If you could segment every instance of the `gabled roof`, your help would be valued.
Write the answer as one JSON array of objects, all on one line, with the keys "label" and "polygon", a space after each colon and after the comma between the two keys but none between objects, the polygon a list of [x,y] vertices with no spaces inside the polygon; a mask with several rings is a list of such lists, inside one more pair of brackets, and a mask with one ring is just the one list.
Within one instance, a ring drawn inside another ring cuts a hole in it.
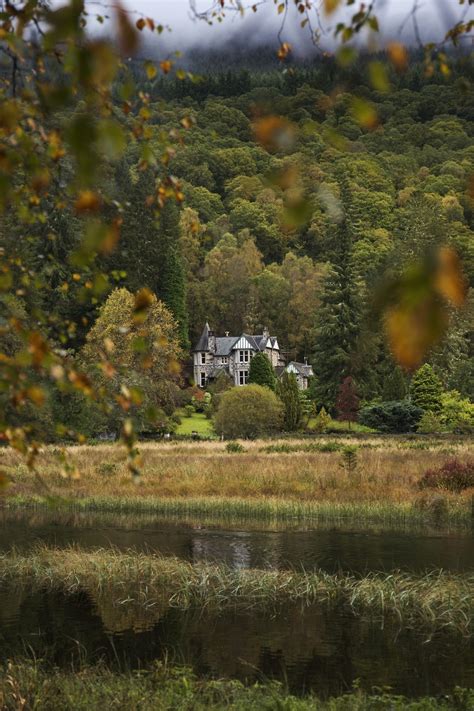
[{"label": "gabled roof", "polygon": [[210,328],[207,322],[206,323],[197,344],[195,345],[194,351],[208,351],[209,347],[209,334]]},{"label": "gabled roof", "polygon": [[314,374],[312,366],[310,364],[302,363],[291,361],[286,367],[287,372],[295,372],[304,377],[312,377]]},{"label": "gabled roof", "polygon": [[[229,356],[233,349],[251,349],[255,351],[264,351],[266,347],[279,349],[277,338],[273,336],[261,335],[253,335],[244,333],[239,336],[232,336],[216,337],[216,347],[215,356]],[[212,333],[209,325],[206,321],[206,323],[200,337],[194,349],[195,352],[205,351],[209,351],[209,334]]]}]

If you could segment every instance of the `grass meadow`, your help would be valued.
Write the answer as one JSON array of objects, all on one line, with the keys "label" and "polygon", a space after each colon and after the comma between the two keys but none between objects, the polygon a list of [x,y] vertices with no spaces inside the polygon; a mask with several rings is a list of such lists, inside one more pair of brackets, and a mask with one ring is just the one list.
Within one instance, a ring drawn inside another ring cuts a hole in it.
[{"label": "grass meadow", "polygon": [[[425,471],[454,456],[463,461],[472,456],[472,443],[466,439],[370,437],[351,437],[240,442],[242,451],[229,452],[226,443],[217,441],[201,442],[172,441],[140,444],[141,474],[138,482],[133,481],[128,471],[125,450],[117,443],[68,447],[64,452],[72,476],[64,474],[60,448],[46,447],[39,457],[37,465],[43,484],[39,482],[17,453],[6,449],[0,451],[0,467],[10,480],[2,496],[5,505],[36,504],[52,499],[58,504],[94,510],[132,510],[168,513],[178,512],[203,515],[211,514],[256,517],[354,516],[375,520],[417,518],[435,516],[465,523],[471,520],[471,490],[457,495],[443,490],[421,491],[417,483]],[[348,463],[344,456],[345,447],[351,447],[356,456]]]}]

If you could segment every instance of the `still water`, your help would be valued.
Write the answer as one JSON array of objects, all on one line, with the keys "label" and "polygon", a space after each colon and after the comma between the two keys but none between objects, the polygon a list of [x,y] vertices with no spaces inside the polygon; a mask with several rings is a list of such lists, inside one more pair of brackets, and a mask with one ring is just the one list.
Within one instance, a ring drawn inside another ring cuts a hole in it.
[{"label": "still water", "polygon": [[75,545],[85,549],[113,546],[120,550],[132,549],[177,557],[191,562],[206,561],[224,563],[235,568],[292,568],[309,570],[322,569],[331,573],[339,571],[362,573],[370,571],[389,571],[397,569],[418,572],[441,568],[457,572],[473,571],[474,567],[474,535],[467,533],[450,533],[437,530],[418,532],[411,530],[361,530],[353,526],[345,528],[322,524],[285,526],[276,530],[248,529],[248,523],[200,523],[196,520],[183,521],[156,517],[132,517],[98,514],[63,514],[56,512],[9,512],[0,510],[0,552],[6,552],[13,547],[24,552],[39,542],[56,547]]},{"label": "still water", "polygon": [[[285,682],[293,692],[302,693],[311,690],[324,697],[348,691],[357,680],[363,688],[389,687],[395,692],[413,696],[447,694],[456,685],[474,687],[474,640],[462,638],[453,632],[441,632],[432,636],[421,630],[401,628],[397,622],[357,616],[345,608],[291,605],[272,613],[232,610],[219,613],[196,611],[183,613],[158,604],[146,609],[132,601],[124,605],[101,594],[94,598],[87,593],[69,595],[49,589],[32,591],[27,584],[0,584],[0,660],[32,654],[62,666],[78,665],[82,659],[91,664],[100,659],[120,668],[145,667],[158,659],[191,666],[199,676],[230,677],[251,681],[275,678]],[[297,525],[291,530],[247,530],[237,523],[218,526],[158,519],[120,521],[112,517],[76,516],[72,520],[58,514],[13,514],[4,512],[0,520],[0,549],[5,551],[14,546],[25,551],[37,541],[60,546],[75,544],[85,548],[113,545],[120,549],[155,551],[193,561],[216,560],[237,567],[304,567],[308,569],[345,570],[356,573],[400,568],[417,572],[440,567],[460,571],[474,569],[474,543],[471,537],[432,531],[429,536],[407,531],[363,531],[323,528],[305,529]]]}]

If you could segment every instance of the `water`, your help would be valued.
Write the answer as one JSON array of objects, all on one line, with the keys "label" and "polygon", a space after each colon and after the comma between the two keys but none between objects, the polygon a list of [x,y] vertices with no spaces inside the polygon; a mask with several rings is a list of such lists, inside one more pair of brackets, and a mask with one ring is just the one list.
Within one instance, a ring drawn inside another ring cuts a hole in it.
[{"label": "water", "polygon": [[5,552],[14,547],[25,552],[39,541],[51,546],[66,547],[73,544],[85,549],[114,546],[120,550],[132,549],[174,556],[191,562],[208,561],[224,563],[235,568],[292,568],[309,570],[322,569],[331,573],[339,570],[356,573],[372,571],[390,571],[396,569],[418,572],[439,568],[457,572],[471,571],[474,567],[474,538],[470,535],[432,531],[429,535],[406,530],[360,530],[353,528],[342,530],[333,526],[306,528],[296,526],[279,530],[244,530],[245,524],[202,525],[195,521],[185,522],[156,517],[150,518],[51,513],[12,513],[0,511],[0,552]]},{"label": "water", "polygon": [[[83,661],[93,663],[102,659],[119,668],[145,667],[158,658],[191,666],[198,675],[209,677],[233,677],[250,682],[274,678],[287,683],[292,692],[303,693],[311,690],[325,697],[347,692],[358,679],[362,688],[389,687],[395,692],[413,696],[447,694],[457,685],[474,687],[474,641],[446,631],[431,636],[420,630],[401,628],[395,620],[356,616],[345,608],[288,605],[274,614],[230,609],[220,613],[182,612],[157,605],[146,610],[137,603],[119,604],[104,596],[92,597],[85,593],[69,595],[48,589],[33,591],[26,585],[0,585],[0,661],[29,654],[69,668]],[[342,530],[320,527],[306,530],[297,523],[292,530],[246,530],[238,523],[216,526],[152,518],[144,519],[70,514],[4,513],[0,519],[0,548],[6,552],[13,544],[24,551],[39,541],[60,546],[75,544],[87,549],[114,544],[117,548],[155,551],[189,560],[217,560],[238,567],[302,567],[332,571],[341,569],[357,573],[400,568],[418,572],[440,567],[460,571],[473,570],[474,542],[470,536],[431,532],[428,536],[410,531],[373,531]]]}]

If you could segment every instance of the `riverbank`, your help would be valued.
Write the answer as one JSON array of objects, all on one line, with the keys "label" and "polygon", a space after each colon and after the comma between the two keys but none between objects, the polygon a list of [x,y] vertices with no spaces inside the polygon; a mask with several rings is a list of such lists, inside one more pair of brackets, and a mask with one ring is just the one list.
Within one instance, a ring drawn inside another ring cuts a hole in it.
[{"label": "riverbank", "polygon": [[416,700],[381,692],[369,695],[357,690],[339,697],[322,700],[313,695],[300,698],[291,695],[278,683],[270,683],[245,686],[238,681],[222,680],[197,680],[189,669],[167,667],[160,664],[147,671],[118,673],[104,667],[85,667],[69,672],[44,668],[37,662],[13,662],[0,670],[0,707],[6,711],[17,711],[21,708],[49,711],[53,708],[63,711],[86,711],[103,708],[132,711],[221,711],[225,709],[233,711],[361,711],[447,711],[452,709],[467,711],[474,707],[474,691],[458,689],[451,695],[440,698],[426,697]]},{"label": "riverbank", "polygon": [[[362,440],[355,438],[241,442],[242,451],[229,452],[224,442],[184,443],[145,443],[140,445],[141,475],[137,484],[128,473],[124,449],[118,444],[68,447],[63,453],[69,467],[64,473],[59,448],[47,446],[39,457],[37,467],[42,483],[28,469],[18,454],[8,449],[0,451],[0,467],[9,480],[1,499],[4,506],[60,506],[68,509],[113,512],[132,512],[291,520],[296,518],[347,519],[406,524],[439,521],[449,525],[470,526],[472,518],[472,491],[456,494],[438,490],[420,490],[419,482],[425,471],[454,456],[463,462],[472,455],[472,443],[466,439],[386,438],[367,437]],[[349,461],[345,455],[348,446],[355,455]]]}]

